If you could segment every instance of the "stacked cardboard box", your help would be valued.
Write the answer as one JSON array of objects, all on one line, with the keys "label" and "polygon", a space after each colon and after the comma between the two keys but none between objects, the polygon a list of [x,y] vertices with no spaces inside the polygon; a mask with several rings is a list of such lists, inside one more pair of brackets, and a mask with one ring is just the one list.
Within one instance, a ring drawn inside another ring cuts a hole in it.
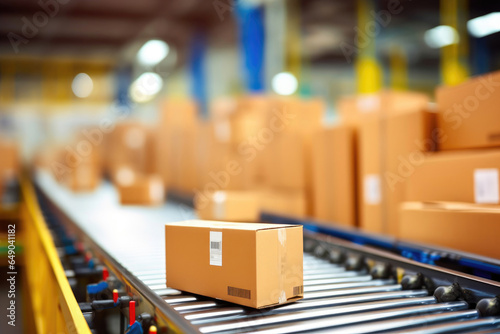
[{"label": "stacked cardboard box", "polygon": [[5,140],[0,139],[0,179],[12,178],[17,176],[19,172],[20,166],[19,151],[17,145],[13,142]]},{"label": "stacked cardboard box", "polygon": [[[439,87],[436,91],[438,113],[437,122],[440,139],[439,146],[440,151],[425,157],[415,168],[407,183],[406,198],[410,201],[420,201],[415,203],[405,203],[402,207],[399,237],[411,240],[433,243],[444,246],[496,257],[500,255],[491,244],[495,243],[491,238],[498,230],[494,222],[498,219],[500,199],[499,193],[500,185],[499,177],[500,163],[500,114],[496,111],[500,100],[496,91],[500,85],[500,72],[495,72],[484,76],[471,79],[459,85],[451,87]],[[437,201],[443,201],[447,203],[430,204]]]},{"label": "stacked cardboard box", "polygon": [[50,164],[52,173],[57,181],[74,191],[92,191],[99,185],[102,177],[102,170],[101,157],[99,151],[93,147],[88,146],[89,150],[79,150],[78,141],[73,145],[68,145],[63,148],[56,149],[53,153],[53,160]]},{"label": "stacked cardboard box", "polygon": [[444,150],[492,147],[500,147],[500,114],[497,109],[500,104],[500,70],[489,74],[473,78],[457,86],[449,87],[445,86],[439,87],[436,91],[436,101],[438,105],[438,126],[442,131],[446,139],[440,144],[440,149]]},{"label": "stacked cardboard box", "polygon": [[345,98],[339,102],[339,111],[343,123],[354,127],[358,136],[358,182],[359,224],[361,228],[371,232],[397,234],[399,205],[405,200],[405,193],[404,186],[415,164],[419,163],[426,156],[427,152],[435,149],[437,144],[434,131],[435,125],[435,114],[429,107],[428,99],[425,95],[417,93],[384,91],[378,94],[353,98]]},{"label": "stacked cardboard box", "polygon": [[20,171],[20,164],[19,153],[18,148],[16,144],[10,141],[0,139],[0,200],[1,200],[5,191],[6,185],[14,180],[18,175]]},{"label": "stacked cardboard box", "polygon": [[405,240],[461,250],[495,258],[500,258],[500,250],[497,246],[497,237],[500,232],[500,207],[486,207],[481,205],[455,202],[406,202],[401,207],[401,218],[399,232],[399,237]]},{"label": "stacked cardboard box", "polygon": [[[312,170],[312,150],[314,134],[321,129],[324,110],[324,105],[320,99],[302,100],[295,98],[281,98],[272,99],[272,113],[269,114],[268,127],[269,132],[267,144],[263,149],[264,162],[263,167],[264,172],[263,177],[264,183],[268,188],[269,197],[274,198],[271,202],[266,204],[265,210],[273,212],[283,212],[282,202],[291,202],[304,201],[305,205],[300,205],[291,211],[297,216],[313,215],[314,196]],[[275,209],[270,205],[273,203],[277,204]],[[299,212],[299,208],[304,208],[304,212]]]},{"label": "stacked cardboard box", "polygon": [[356,188],[357,166],[355,162],[356,159],[354,129],[348,126],[335,126],[337,127],[323,129],[316,133],[313,139],[313,152],[312,156],[313,170],[314,210],[314,217],[327,222],[334,222],[344,225],[355,226],[357,219],[357,193]]},{"label": "stacked cardboard box", "polygon": [[161,177],[157,175],[143,175],[135,173],[133,170],[127,167],[122,167],[117,170],[114,177],[119,196],[120,202],[121,204],[132,205],[159,205],[163,203],[165,195],[163,183]]},{"label": "stacked cardboard box", "polygon": [[198,142],[197,138],[199,130],[199,125],[197,115],[197,105],[193,100],[187,99],[169,99],[164,102],[160,111],[160,117],[157,136],[157,169],[163,180],[165,186],[190,194],[197,184],[196,167],[196,146]]},{"label": "stacked cardboard box", "polygon": [[197,216],[202,219],[208,220],[231,221],[238,221],[257,222],[259,219],[261,203],[261,193],[256,191],[229,191],[219,190],[212,193],[207,193],[207,197],[201,193],[195,197],[196,202],[195,205]]},{"label": "stacked cardboard box", "polygon": [[146,125],[137,121],[128,121],[116,124],[114,130],[110,133],[105,154],[105,167],[108,173],[112,174],[114,170],[124,165],[128,166],[138,173],[145,173],[152,168],[150,163],[154,161],[154,133],[152,129]]}]

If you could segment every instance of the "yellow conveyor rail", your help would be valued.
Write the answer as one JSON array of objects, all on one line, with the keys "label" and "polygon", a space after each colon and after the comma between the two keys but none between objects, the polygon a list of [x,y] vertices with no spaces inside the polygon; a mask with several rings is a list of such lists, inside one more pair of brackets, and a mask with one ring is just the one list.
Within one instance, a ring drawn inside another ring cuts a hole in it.
[{"label": "yellow conveyor rail", "polygon": [[24,231],[24,247],[26,284],[28,289],[28,303],[31,308],[29,311],[34,321],[32,331],[44,334],[77,333],[91,334],[90,330],[85,320],[66,277],[55,246],[39,206],[33,186],[27,177],[21,179],[21,191],[22,195],[21,214]]}]

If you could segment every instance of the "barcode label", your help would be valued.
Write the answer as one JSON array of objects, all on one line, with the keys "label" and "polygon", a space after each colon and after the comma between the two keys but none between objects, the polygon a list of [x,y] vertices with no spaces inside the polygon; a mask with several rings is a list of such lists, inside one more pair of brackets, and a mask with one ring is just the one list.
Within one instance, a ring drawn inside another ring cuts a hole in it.
[{"label": "barcode label", "polygon": [[364,199],[366,204],[373,205],[377,205],[381,203],[381,192],[380,179],[379,175],[373,174],[365,175],[364,180]]},{"label": "barcode label", "polygon": [[499,184],[499,173],[498,169],[490,168],[492,169],[474,169],[474,190],[475,202],[481,204],[498,204],[500,199]]},{"label": "barcode label", "polygon": [[228,286],[228,295],[242,298],[251,299],[251,291],[246,289],[244,289]]},{"label": "barcode label", "polygon": [[303,287],[302,285],[300,286],[295,286],[293,289],[293,295],[302,295],[303,293]]},{"label": "barcode label", "polygon": [[217,266],[222,266],[222,232],[210,231],[210,265]]}]

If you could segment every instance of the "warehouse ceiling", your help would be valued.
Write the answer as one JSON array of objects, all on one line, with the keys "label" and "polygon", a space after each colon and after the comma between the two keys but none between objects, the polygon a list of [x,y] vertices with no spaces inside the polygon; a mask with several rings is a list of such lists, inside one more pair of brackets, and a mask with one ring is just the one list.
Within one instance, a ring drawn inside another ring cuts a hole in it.
[{"label": "warehouse ceiling", "polygon": [[[211,42],[219,44],[234,44],[236,40],[235,22],[228,13],[222,21],[214,6],[215,1],[197,0],[166,1],[162,0],[83,0],[43,0],[39,2],[30,0],[2,0],[0,7],[0,54],[21,54],[93,57],[107,57],[117,61],[128,61],[144,41],[154,38],[163,39],[176,49],[182,59],[191,35],[197,30],[210,31]],[[355,37],[356,19],[356,1],[310,0],[289,0],[299,4],[303,37],[302,46],[303,55],[315,62],[328,62],[345,63],[345,58],[339,45],[342,41],[352,43]],[[431,0],[401,0],[402,12],[392,16],[388,25],[382,28],[377,37],[377,49],[382,58],[386,57],[389,50],[395,46],[406,49],[410,62],[424,66],[430,62],[436,63],[439,58],[439,49],[430,49],[424,44],[423,36],[425,31],[440,24],[439,1]],[[469,2],[470,11],[469,18],[500,10],[500,3],[495,1],[478,0]],[[500,42],[498,36],[487,37],[493,55],[500,48]],[[373,1],[375,11],[387,9],[390,0]],[[223,3],[232,4],[232,0],[215,0]],[[46,13],[53,14],[48,19]]]},{"label": "warehouse ceiling", "polygon": [[[0,54],[18,54],[86,56],[104,56],[113,57],[120,56],[122,50],[132,43],[153,38],[164,39],[174,46],[181,46],[189,40],[190,34],[197,29],[204,29],[220,22],[218,17],[210,1],[190,0],[175,1],[155,0],[86,0],[82,1],[70,0],[40,0],[47,6],[41,6],[37,1],[25,0],[3,0],[0,5]],[[231,20],[225,20],[225,24],[231,23]]]}]

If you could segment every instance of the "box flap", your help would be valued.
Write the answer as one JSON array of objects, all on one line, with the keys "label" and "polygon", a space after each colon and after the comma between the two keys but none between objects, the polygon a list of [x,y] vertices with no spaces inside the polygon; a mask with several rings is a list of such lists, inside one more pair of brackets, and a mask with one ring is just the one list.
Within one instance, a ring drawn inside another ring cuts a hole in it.
[{"label": "box flap", "polygon": [[486,205],[469,203],[459,202],[432,201],[431,201],[426,202],[404,202],[401,206],[402,209],[409,210],[424,210],[447,211],[477,212],[496,213],[500,214],[500,207],[495,205]]},{"label": "box flap", "polygon": [[258,223],[252,223],[230,222],[211,221],[205,220],[188,220],[186,221],[170,223],[167,223],[166,226],[194,227],[223,229],[246,230],[254,231],[272,229],[285,228],[296,227],[297,225],[280,224]]}]

